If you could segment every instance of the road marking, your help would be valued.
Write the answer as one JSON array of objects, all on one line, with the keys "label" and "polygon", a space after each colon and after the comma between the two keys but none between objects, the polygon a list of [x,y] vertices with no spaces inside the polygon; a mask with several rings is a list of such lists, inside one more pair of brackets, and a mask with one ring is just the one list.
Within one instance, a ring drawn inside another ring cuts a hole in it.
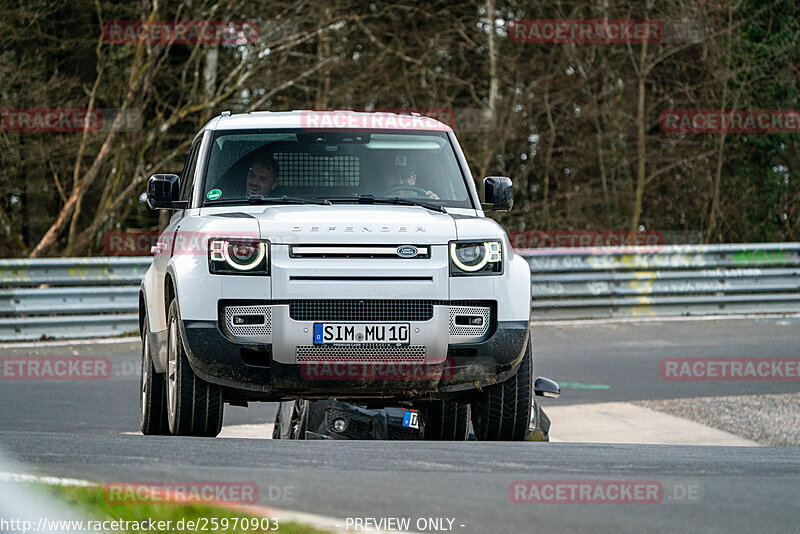
[{"label": "road marking", "polygon": [[[262,423],[259,424],[224,425],[220,433],[217,437],[222,438],[253,439],[272,439],[272,435],[274,423]],[[122,432],[123,435],[133,435],[142,436],[143,434],[139,431]]]},{"label": "road marking", "polygon": [[611,385],[599,384],[585,384],[577,382],[565,382],[559,381],[558,383],[560,387],[570,389],[596,390],[603,390],[610,389]]},{"label": "road marking", "polygon": [[247,424],[223,426],[218,438],[233,438],[256,439],[272,439],[272,435],[274,423],[263,423],[261,424]]},{"label": "road marking", "polygon": [[[300,523],[327,532],[345,532],[345,519],[309,513],[254,505],[246,505],[242,504],[210,500],[203,503],[210,505],[264,517],[274,518],[283,523],[290,522]],[[23,473],[0,472],[0,482],[18,482],[41,483],[49,485],[68,486],[95,487],[101,486],[101,484],[87,480],[49,476],[42,476]],[[381,534],[388,531],[371,529],[360,529],[360,531]],[[393,534],[404,534],[396,531],[392,531]],[[258,426],[256,425],[238,425],[242,426]],[[176,499],[180,501],[187,499]]]},{"label": "road marking", "polygon": [[[591,319],[554,320],[531,320],[531,326],[573,326],[618,323],[662,322],[683,321],[711,321],[735,319],[785,319],[800,318],[800,314],[739,314],[696,316],[676,316],[630,317]],[[60,346],[71,346],[105,344],[138,343],[141,339],[137,336],[127,336],[129,337],[68,339],[43,341],[16,341],[0,343],[0,348],[30,348]]]},{"label": "road marking", "polygon": [[548,405],[546,411],[552,422],[549,439],[554,442],[603,443],[610,444],[657,444],[723,446],[762,446],[758,443],[699,423],[624,402],[608,402],[604,403],[565,405],[567,406]]},{"label": "road marking", "polygon": [[34,475],[22,473],[0,472],[0,481],[5,482],[24,482],[41,483],[51,485],[90,487],[99,485],[89,481],[78,479]]},{"label": "road marking", "polygon": [[12,342],[6,343],[0,343],[0,348],[34,348],[43,347],[66,346],[92,345],[101,344],[113,344],[138,343],[142,340],[136,336],[129,336],[127,337],[80,339],[70,339],[43,341]]}]

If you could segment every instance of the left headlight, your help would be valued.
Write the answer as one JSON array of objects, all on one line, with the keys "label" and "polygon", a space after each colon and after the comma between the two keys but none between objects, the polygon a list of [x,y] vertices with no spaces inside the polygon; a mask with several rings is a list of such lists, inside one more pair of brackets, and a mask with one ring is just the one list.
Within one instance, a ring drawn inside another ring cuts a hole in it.
[{"label": "left headlight", "polygon": [[502,244],[498,241],[488,241],[484,242],[450,242],[450,274],[456,276],[483,274],[502,274]]},{"label": "left headlight", "polygon": [[222,239],[214,238],[209,241],[209,268],[211,273],[218,274],[256,274],[263,275],[268,274],[269,262],[268,242],[249,239]]}]

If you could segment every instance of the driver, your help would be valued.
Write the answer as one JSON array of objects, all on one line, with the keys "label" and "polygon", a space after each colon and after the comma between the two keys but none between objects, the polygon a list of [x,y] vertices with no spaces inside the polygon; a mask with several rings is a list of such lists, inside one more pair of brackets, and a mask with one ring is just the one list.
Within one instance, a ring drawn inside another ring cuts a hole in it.
[{"label": "driver", "polygon": [[410,193],[410,196],[426,196],[431,199],[439,199],[439,196],[432,192],[416,185],[417,177],[416,171],[405,169],[407,170],[401,170],[396,179],[397,185],[390,188],[386,194],[399,192]]},{"label": "driver", "polygon": [[246,193],[247,197],[260,195],[266,197],[277,185],[279,170],[278,162],[271,156],[266,156],[254,160],[248,170],[246,177]]}]

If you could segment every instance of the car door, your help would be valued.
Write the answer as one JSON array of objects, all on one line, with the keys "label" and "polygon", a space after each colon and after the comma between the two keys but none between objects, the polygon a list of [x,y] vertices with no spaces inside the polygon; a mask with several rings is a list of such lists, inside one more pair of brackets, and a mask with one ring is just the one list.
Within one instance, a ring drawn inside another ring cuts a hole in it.
[{"label": "car door", "polygon": [[[164,283],[168,265],[171,258],[175,253],[176,235],[186,210],[174,210],[172,214],[168,225],[160,235],[156,244],[151,250],[153,257],[153,266],[155,271],[154,284],[155,294],[151,296],[154,303],[162,303],[165,292]],[[190,200],[193,181],[201,144],[203,136],[198,136],[194,142],[187,157],[186,163],[180,177],[180,200]],[[166,315],[167,311],[165,306],[153,306],[156,315],[153,322],[158,328],[157,332],[164,332],[166,328]]]}]

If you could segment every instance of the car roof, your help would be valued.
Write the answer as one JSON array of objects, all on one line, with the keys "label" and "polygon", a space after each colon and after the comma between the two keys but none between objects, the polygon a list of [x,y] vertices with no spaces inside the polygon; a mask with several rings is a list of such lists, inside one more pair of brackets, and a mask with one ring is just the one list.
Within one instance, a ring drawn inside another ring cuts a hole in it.
[{"label": "car roof", "polygon": [[414,113],[374,112],[365,112],[345,110],[317,111],[309,110],[295,110],[291,111],[258,111],[241,114],[232,114],[224,112],[207,123],[201,131],[211,130],[258,129],[301,129],[312,130],[316,129],[333,130],[402,130],[437,131],[452,132],[452,127],[433,118]]}]

